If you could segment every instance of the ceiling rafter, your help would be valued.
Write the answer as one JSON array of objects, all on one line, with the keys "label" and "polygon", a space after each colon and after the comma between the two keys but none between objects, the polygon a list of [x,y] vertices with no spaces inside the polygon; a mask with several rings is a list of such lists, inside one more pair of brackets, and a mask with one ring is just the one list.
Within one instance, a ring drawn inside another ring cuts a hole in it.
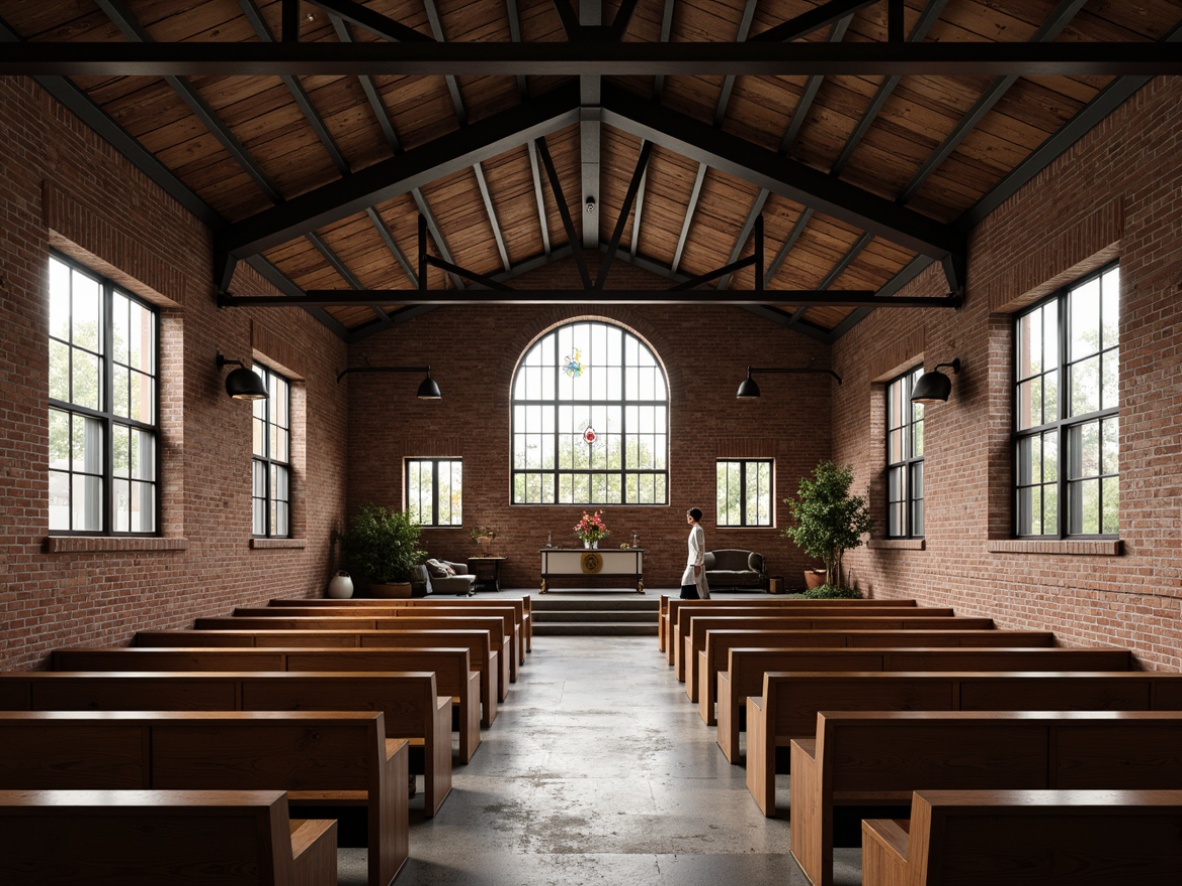
[{"label": "ceiling rafter", "polygon": [[594,288],[599,291],[604,288],[613,261],[618,250],[620,241],[639,188],[646,172],[652,148],[651,142],[642,142],[636,166],[627,188],[615,228],[600,265]]},{"label": "ceiling rafter", "polygon": [[565,230],[585,289],[591,289],[592,283],[583,249],[580,244],[562,187],[544,136],[536,139],[536,145]]}]

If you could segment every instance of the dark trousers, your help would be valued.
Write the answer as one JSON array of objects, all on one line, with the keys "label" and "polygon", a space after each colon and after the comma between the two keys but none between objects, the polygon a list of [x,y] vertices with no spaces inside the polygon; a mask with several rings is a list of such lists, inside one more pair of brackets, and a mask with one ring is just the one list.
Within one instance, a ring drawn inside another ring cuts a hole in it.
[{"label": "dark trousers", "polygon": [[681,585],[680,599],[687,600],[700,599],[696,585]]}]

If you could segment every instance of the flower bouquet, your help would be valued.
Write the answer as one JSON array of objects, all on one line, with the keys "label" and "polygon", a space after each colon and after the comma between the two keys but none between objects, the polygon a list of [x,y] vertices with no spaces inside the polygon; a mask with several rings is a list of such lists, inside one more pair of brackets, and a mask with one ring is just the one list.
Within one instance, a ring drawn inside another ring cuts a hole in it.
[{"label": "flower bouquet", "polygon": [[583,541],[585,547],[597,547],[599,541],[610,534],[603,520],[601,511],[597,510],[594,514],[588,514],[585,510],[579,522],[574,525],[574,531],[577,537]]}]

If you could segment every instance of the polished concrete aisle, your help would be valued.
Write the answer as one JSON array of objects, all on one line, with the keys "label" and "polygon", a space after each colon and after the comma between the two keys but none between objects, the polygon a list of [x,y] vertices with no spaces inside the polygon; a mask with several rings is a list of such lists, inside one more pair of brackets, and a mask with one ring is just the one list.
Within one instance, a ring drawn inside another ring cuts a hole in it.
[{"label": "polished concrete aisle", "polygon": [[[808,883],[789,854],[788,777],[782,777],[779,801],[784,819],[764,819],[745,787],[745,769],[728,763],[658,649],[655,637],[538,636],[509,698],[470,764],[455,769],[453,790],[435,819],[423,820],[420,799],[412,802],[409,860],[395,886],[709,886],[732,883],[804,886]],[[341,884],[364,886],[364,850],[341,850]],[[837,884],[860,883],[859,851],[838,849]]]}]

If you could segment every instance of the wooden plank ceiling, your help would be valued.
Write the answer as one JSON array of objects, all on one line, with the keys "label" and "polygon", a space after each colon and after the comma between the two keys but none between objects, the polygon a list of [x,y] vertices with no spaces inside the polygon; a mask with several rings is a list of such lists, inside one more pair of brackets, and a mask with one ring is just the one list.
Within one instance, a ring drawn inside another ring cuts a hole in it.
[{"label": "wooden plank ceiling", "polygon": [[[979,214],[1040,157],[1039,147],[1076,132],[1118,78],[1105,76],[767,75],[602,76],[593,69],[581,76],[73,76],[80,98],[102,112],[106,134],[122,130],[206,206],[232,256],[265,270],[280,294],[385,290],[377,304],[327,305],[317,315],[348,340],[385,327],[433,302],[419,290],[419,218],[427,219],[430,254],[478,276],[509,283],[546,263],[581,257],[593,282],[624,213],[617,255],[673,282],[706,274],[753,254],[755,218],[762,215],[764,302],[751,266],[703,283],[698,297],[747,301],[753,310],[817,338],[833,340],[870,309],[772,299],[777,294],[861,290],[887,295],[927,264],[944,260],[951,290],[960,284],[956,243]],[[818,8],[847,12],[796,37],[798,43],[870,44],[887,42],[891,3],[820,3],[801,0],[326,0],[297,4],[299,43],[374,43],[416,36],[448,43],[562,43],[581,27],[615,28],[624,43],[742,43]],[[8,43],[200,43],[215,58],[220,44],[280,41],[285,3],[253,0],[0,0],[0,25]],[[1176,0],[906,0],[901,34],[912,43],[1147,43],[1176,38],[1181,9]],[[502,297],[464,276],[431,266],[425,278],[428,292],[471,290],[473,297]],[[416,32],[362,27],[357,8]],[[802,168],[841,189],[799,186]],[[943,243],[924,232],[948,229]]]}]

